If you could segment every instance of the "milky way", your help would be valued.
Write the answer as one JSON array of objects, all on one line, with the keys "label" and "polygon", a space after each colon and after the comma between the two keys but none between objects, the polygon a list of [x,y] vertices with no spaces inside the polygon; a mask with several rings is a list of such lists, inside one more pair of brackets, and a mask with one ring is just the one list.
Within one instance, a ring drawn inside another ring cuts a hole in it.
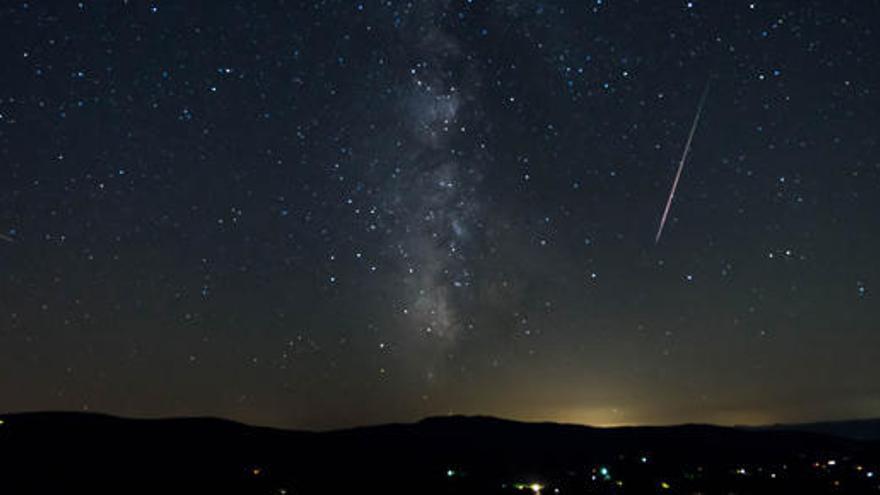
[{"label": "milky way", "polygon": [[[604,424],[685,422],[754,423],[880,415],[880,344],[874,298],[880,271],[880,180],[877,6],[870,2],[650,2],[622,1],[558,2],[453,2],[221,2],[208,8],[189,2],[14,2],[0,8],[4,76],[0,83],[0,404],[0,410],[70,409],[140,416],[212,415],[284,427],[319,428],[403,420],[453,412]],[[713,88],[684,176],[658,245],[653,232],[694,115],[694,102],[709,77]]]}]

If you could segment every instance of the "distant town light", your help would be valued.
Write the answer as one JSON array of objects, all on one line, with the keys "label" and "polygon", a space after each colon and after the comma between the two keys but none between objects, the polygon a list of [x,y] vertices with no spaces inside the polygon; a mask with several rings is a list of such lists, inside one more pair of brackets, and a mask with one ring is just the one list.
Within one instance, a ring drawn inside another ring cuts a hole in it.
[{"label": "distant town light", "polygon": [[540,494],[545,487],[542,484],[535,482],[529,484],[525,483],[516,483],[513,485],[515,489],[520,490],[530,490],[536,494]]}]

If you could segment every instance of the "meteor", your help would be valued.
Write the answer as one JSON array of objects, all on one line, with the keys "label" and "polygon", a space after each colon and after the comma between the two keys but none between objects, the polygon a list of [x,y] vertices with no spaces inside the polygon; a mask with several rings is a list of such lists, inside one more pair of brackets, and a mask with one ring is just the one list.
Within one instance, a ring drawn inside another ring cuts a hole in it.
[{"label": "meteor", "polygon": [[675,177],[662,215],[657,233],[655,237],[655,244],[659,243],[660,238],[667,219],[680,177],[685,163],[690,150],[691,145],[702,111],[710,86],[708,80],[700,99],[695,117],[693,121]]}]

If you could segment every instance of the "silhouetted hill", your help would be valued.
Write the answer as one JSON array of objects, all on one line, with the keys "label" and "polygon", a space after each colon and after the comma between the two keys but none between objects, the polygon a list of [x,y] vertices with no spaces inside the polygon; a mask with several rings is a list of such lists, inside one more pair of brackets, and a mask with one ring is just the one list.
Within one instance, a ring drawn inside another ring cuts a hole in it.
[{"label": "silhouetted hill", "polygon": [[567,424],[518,422],[488,417],[432,417],[413,424],[392,424],[316,433],[256,427],[214,418],[126,419],[105,415],[73,413],[4,414],[0,432],[0,493],[44,493],[63,486],[64,492],[115,493],[172,493],[187,490],[197,493],[518,493],[534,482],[545,486],[541,493],[569,493],[589,488],[591,493],[685,493],[701,490],[705,493],[763,493],[767,490],[796,493],[844,493],[833,482],[845,483],[846,493],[876,492],[872,471],[880,458],[877,444],[820,433],[796,431],[780,427],[761,430],[698,425],[655,427],[597,428]]},{"label": "silhouetted hill", "polygon": [[880,419],[866,419],[842,421],[834,421],[796,424],[778,424],[766,427],[768,429],[801,431],[819,433],[860,440],[880,441]]}]

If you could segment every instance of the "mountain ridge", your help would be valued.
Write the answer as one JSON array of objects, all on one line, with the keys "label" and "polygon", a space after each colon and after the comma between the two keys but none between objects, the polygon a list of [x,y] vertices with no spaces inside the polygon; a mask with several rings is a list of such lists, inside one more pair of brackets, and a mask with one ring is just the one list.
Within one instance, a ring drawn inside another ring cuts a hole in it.
[{"label": "mountain ridge", "polygon": [[[528,481],[571,491],[586,484],[603,482],[602,467],[619,475],[633,491],[621,492],[618,485],[595,485],[596,493],[647,493],[655,491],[658,482],[679,484],[714,493],[747,481],[739,472],[786,469],[792,480],[780,493],[827,493],[810,491],[816,467],[838,460],[880,466],[880,442],[851,439],[820,432],[704,425],[595,427],[554,422],[527,422],[484,416],[432,416],[413,423],[394,423],[318,432],[255,426],[219,418],[127,418],[91,412],[51,412],[0,414],[0,493],[5,485],[33,487],[31,494],[72,487],[94,493],[132,492],[130,480],[140,480],[145,493],[183,489],[229,493],[374,493],[369,487],[381,486],[384,493],[506,493]],[[764,493],[742,489],[738,493]],[[853,487],[848,493],[862,493]]]},{"label": "mountain ridge", "polygon": [[[482,414],[470,415],[464,414],[432,415],[413,421],[368,424],[318,430],[259,425],[216,416],[174,416],[134,417],[101,412],[83,411],[32,411],[0,413],[0,419],[25,418],[29,421],[37,418],[44,419],[79,418],[95,421],[103,419],[112,421],[151,422],[204,422],[282,432],[309,433],[317,434],[391,427],[414,426],[428,426],[438,424],[517,426],[529,425],[582,428],[596,430],[624,431],[630,429],[642,430],[698,427],[760,431],[789,431],[816,432],[860,440],[880,440],[880,417],[787,423],[774,423],[763,425],[721,425],[712,423],[692,422],[661,424],[599,426],[595,425],[567,422],[522,420]],[[851,437],[846,433],[858,429],[876,431],[876,435],[867,435],[860,432],[857,437]]]}]

